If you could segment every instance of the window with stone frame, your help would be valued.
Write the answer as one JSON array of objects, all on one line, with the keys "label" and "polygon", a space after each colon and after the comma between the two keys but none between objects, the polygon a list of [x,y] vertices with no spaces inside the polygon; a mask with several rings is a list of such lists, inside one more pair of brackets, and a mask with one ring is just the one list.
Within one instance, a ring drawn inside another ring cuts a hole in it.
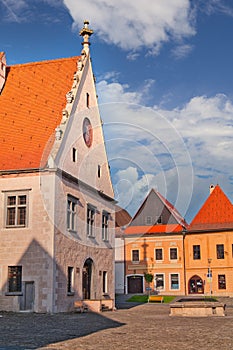
[{"label": "window with stone frame", "polygon": [[218,244],[217,243],[216,248],[217,259],[224,259],[224,244]]},{"label": "window with stone frame", "polygon": [[193,245],[193,260],[200,260],[201,258],[201,254],[200,245]]},{"label": "window with stone frame", "polygon": [[178,290],[180,288],[179,285],[179,274],[175,273],[176,274],[170,274],[170,289],[173,290]]},{"label": "window with stone frame", "polygon": [[226,278],[225,274],[222,274],[218,275],[218,289],[226,289]]},{"label": "window with stone frame", "polygon": [[7,193],[6,196],[6,219],[5,224],[7,228],[11,227],[25,227],[27,226],[28,206],[28,195],[29,194],[20,192],[21,193]]},{"label": "window with stone frame", "polygon": [[140,260],[139,255],[139,250],[138,249],[134,249],[133,251],[132,249],[132,262],[137,262],[137,263],[140,261],[139,258]]},{"label": "window with stone frame", "polygon": [[164,290],[164,274],[155,274],[154,278],[155,284],[155,289],[158,290]]},{"label": "window with stone frame", "polygon": [[70,266],[68,266],[67,273],[67,293],[69,294],[73,294],[74,292],[74,268]]},{"label": "window with stone frame", "polygon": [[67,230],[75,232],[77,231],[77,207],[78,199],[70,195],[68,195],[67,198]]},{"label": "window with stone frame", "polygon": [[156,261],[160,261],[163,260],[163,249],[161,248],[156,248],[155,251],[155,259]]},{"label": "window with stone frame", "polygon": [[89,204],[87,206],[87,217],[86,221],[87,227],[87,235],[90,237],[95,237],[95,219],[96,209],[93,205]]},{"label": "window with stone frame", "polygon": [[8,266],[8,292],[11,293],[17,293],[22,291],[22,266]]},{"label": "window with stone frame", "polygon": [[107,241],[109,240],[108,233],[108,227],[109,217],[109,213],[105,211],[103,211],[102,214],[102,239],[103,241]]},{"label": "window with stone frame", "polygon": [[174,247],[175,248],[170,248],[170,260],[177,260],[178,258],[178,249]]},{"label": "window with stone frame", "polygon": [[102,287],[103,291],[103,294],[106,294],[108,291],[107,287],[108,289],[107,278],[107,271],[103,271],[103,276],[102,274],[103,281],[102,279],[103,285],[103,289]]}]

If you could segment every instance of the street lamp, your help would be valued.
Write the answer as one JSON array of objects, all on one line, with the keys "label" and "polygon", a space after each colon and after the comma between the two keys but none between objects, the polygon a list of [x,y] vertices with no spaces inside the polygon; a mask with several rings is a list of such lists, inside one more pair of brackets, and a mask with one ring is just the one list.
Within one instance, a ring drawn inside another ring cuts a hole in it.
[{"label": "street lamp", "polygon": [[208,258],[208,266],[207,281],[209,282],[210,290],[210,298],[212,295],[212,274],[211,265],[212,259],[210,258]]}]

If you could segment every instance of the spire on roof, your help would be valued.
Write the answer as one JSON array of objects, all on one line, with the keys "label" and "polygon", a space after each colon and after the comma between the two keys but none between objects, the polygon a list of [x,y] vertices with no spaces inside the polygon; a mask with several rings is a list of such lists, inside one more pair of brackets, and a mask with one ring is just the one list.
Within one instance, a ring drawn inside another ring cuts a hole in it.
[{"label": "spire on roof", "polygon": [[90,42],[89,41],[89,37],[93,34],[93,30],[88,27],[89,23],[89,21],[87,20],[84,21],[84,26],[80,32],[80,36],[83,36],[83,40],[82,45],[83,45],[83,49],[86,53],[87,55],[89,51]]}]

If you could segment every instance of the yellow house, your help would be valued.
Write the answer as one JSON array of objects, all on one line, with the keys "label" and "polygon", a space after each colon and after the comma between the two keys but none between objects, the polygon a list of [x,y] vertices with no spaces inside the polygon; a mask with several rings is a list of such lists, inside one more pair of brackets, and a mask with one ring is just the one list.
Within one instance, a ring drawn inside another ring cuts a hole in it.
[{"label": "yellow house", "polygon": [[233,296],[233,207],[231,203],[219,186],[210,185],[210,194],[206,201],[191,223],[187,231],[184,239],[185,255],[185,281],[187,294],[208,294]]}]

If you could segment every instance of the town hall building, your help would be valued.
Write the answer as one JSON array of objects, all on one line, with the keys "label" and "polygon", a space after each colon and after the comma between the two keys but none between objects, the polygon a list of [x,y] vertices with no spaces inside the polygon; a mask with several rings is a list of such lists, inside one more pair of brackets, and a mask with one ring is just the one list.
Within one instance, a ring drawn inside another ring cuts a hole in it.
[{"label": "town hall building", "polygon": [[80,34],[83,38],[81,55],[67,58],[7,66],[5,53],[0,52],[0,216],[0,309],[5,311],[64,312],[73,311],[75,302],[82,301],[91,309],[100,311],[104,301],[110,308],[114,308],[114,265],[115,203],[98,104],[89,48],[90,44],[89,39],[93,32],[86,20]]}]

